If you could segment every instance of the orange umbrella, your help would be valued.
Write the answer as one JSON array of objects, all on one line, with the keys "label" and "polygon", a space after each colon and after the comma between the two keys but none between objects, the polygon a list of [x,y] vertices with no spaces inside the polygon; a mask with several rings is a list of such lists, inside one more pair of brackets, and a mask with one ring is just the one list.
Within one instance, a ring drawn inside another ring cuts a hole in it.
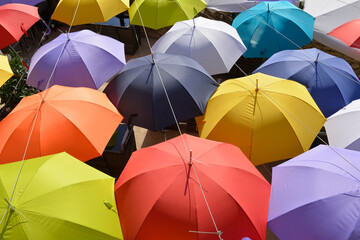
[{"label": "orange umbrella", "polygon": [[0,122],[0,164],[22,160],[29,137],[32,131],[25,159],[33,158],[58,153],[64,151],[81,160],[86,161],[101,155],[108,141],[123,118],[103,93],[89,88],[74,88],[55,85],[43,92],[24,98],[10,114]]}]

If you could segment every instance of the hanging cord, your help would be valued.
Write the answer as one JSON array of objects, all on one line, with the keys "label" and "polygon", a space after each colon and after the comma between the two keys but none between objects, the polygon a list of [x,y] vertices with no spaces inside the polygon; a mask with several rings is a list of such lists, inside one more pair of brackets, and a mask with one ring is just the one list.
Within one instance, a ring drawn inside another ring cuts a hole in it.
[{"label": "hanging cord", "polygon": [[[182,141],[187,154],[190,160],[191,165],[192,165],[200,188],[205,201],[210,215],[212,219],[214,226],[216,230],[216,234],[218,234],[220,240],[222,240],[221,238],[221,234],[222,232],[218,230],[217,226],[213,217],[211,210],[209,206],[201,184],[196,172],[195,168],[192,162],[192,151],[188,149],[181,130],[173,108],[165,86],[157,63],[153,55],[154,54],[151,47],[150,43],[143,21],[139,7],[137,3],[137,0],[135,0],[136,7],[138,10],[139,16],[145,35],[148,44],[152,57],[153,62],[159,76],[160,81],[162,85],[165,95],[170,107],[173,116]],[[198,232],[201,233],[207,233],[205,232]]]},{"label": "hanging cord", "polygon": [[[18,181],[19,181],[20,175],[24,165],[25,161],[26,154],[29,146],[30,140],[32,136],[37,120],[39,114],[40,108],[42,104],[45,100],[44,99],[47,93],[49,85],[54,73],[67,44],[70,39],[68,38],[64,43],[62,49],[58,58],[55,64],[46,86],[45,90],[42,95],[41,93],[40,95],[40,99],[35,116],[30,132],[26,145],[19,169],[13,188],[9,201],[7,208],[8,209],[10,208]],[[73,23],[79,6],[80,0],[78,0],[78,3],[68,32],[70,32],[71,28],[71,26]],[[5,211],[0,223],[1,224],[4,218],[4,216],[7,211]]]}]

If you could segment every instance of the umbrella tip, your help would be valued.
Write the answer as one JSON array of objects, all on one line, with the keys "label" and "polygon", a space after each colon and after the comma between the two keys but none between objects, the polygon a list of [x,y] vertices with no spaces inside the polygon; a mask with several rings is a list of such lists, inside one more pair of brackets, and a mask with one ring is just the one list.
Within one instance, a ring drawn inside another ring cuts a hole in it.
[{"label": "umbrella tip", "polygon": [[190,157],[189,165],[190,165],[194,164],[192,162],[192,150],[190,150],[189,153],[189,159]]},{"label": "umbrella tip", "polygon": [[315,62],[317,63],[318,62],[318,58],[320,54],[320,52],[318,52]]}]

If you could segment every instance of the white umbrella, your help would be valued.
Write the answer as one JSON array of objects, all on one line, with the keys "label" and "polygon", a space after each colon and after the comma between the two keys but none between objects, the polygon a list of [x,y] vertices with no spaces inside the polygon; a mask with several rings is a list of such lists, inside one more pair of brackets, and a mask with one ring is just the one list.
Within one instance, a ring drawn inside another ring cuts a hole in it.
[{"label": "white umbrella", "polygon": [[[207,4],[207,8],[213,9],[218,11],[231,12],[241,12],[245,11],[250,8],[263,1],[264,0],[204,0]],[[299,6],[299,4],[300,0],[287,0],[290,2],[295,4],[293,5]]]},{"label": "white umbrella", "polygon": [[331,36],[327,35],[332,30],[349,21],[356,19],[360,17],[360,0],[328,0],[324,1],[316,0],[306,0],[305,2],[304,11],[308,12],[311,15],[316,18],[315,23],[313,36],[315,40],[325,45],[334,49],[351,57],[355,59],[360,60],[360,50],[355,48],[350,47],[341,41]]},{"label": "white umbrella", "polygon": [[360,138],[360,99],[355,100],[328,118],[324,126],[325,126],[326,131],[330,146],[345,148],[350,145],[354,145],[353,142]]},{"label": "white umbrella", "polygon": [[244,45],[235,28],[225,22],[207,19],[202,17],[197,17],[197,18],[189,20],[178,22],[164,35],[154,44],[153,49],[154,52],[182,55],[190,57],[199,62],[207,71],[211,75],[229,72],[232,67],[242,54],[246,51],[246,47]]}]

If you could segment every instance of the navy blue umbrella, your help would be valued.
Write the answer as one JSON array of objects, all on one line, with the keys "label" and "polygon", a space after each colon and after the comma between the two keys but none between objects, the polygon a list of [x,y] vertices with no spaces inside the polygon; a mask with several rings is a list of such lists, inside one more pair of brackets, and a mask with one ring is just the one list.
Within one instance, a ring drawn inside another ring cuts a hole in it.
[{"label": "navy blue umbrella", "polygon": [[[192,59],[185,56],[156,53],[155,54],[131,60],[127,63],[119,75],[116,76],[108,85],[104,91],[112,102],[124,117],[124,121],[154,131],[176,124],[162,84],[163,82],[178,121],[184,121],[203,114],[208,100],[211,96],[218,86],[217,82],[209,75],[199,63]],[[160,75],[158,74],[159,69]]]},{"label": "navy blue umbrella", "polygon": [[305,85],[315,101],[323,113],[326,118],[331,115],[354,100],[360,98],[360,82],[350,65],[345,60],[323,52],[315,48],[302,50],[285,50],[275,54],[254,71],[254,73],[258,72],[282,78],[293,80]]}]

